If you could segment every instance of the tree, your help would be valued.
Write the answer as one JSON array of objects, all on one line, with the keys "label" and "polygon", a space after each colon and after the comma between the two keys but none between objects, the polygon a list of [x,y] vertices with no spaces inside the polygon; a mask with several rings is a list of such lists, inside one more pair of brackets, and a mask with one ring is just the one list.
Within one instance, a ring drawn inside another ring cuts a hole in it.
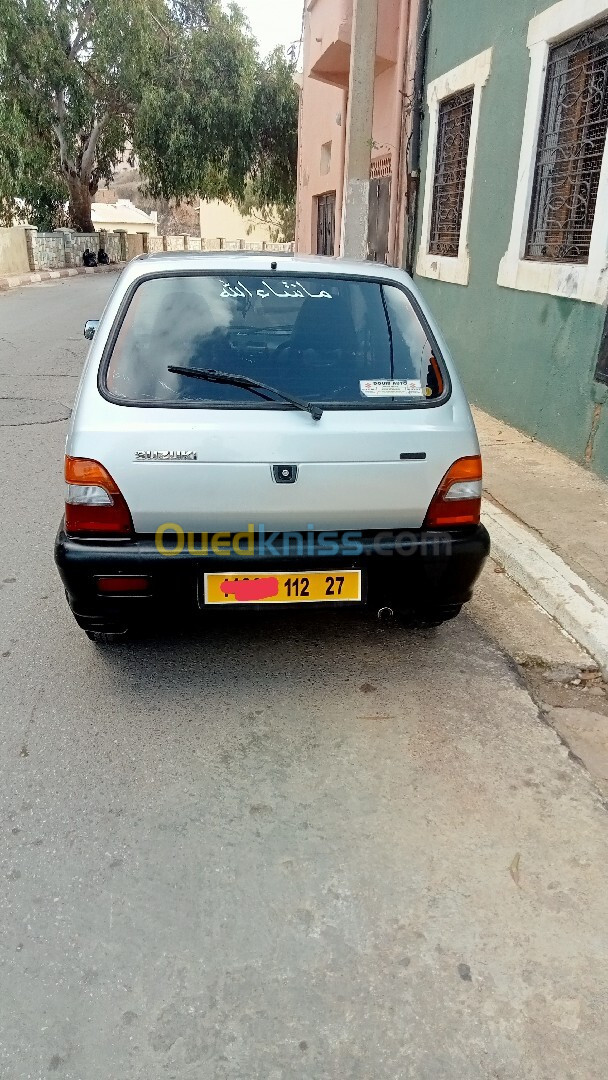
[{"label": "tree", "polygon": [[47,180],[50,199],[69,200],[70,222],[84,231],[92,231],[90,205],[101,181],[109,179],[128,139],[130,122],[142,83],[151,78],[166,41],[166,10],[159,0],[0,0],[0,125],[9,117],[9,156],[17,169],[0,178],[3,212],[7,218],[17,193],[23,195],[27,207],[36,208],[35,188]]},{"label": "tree", "polygon": [[244,197],[236,201],[238,208],[242,215],[249,218],[251,223],[247,231],[251,232],[256,224],[264,225],[269,229],[271,240],[275,242],[284,242],[293,241],[295,236],[296,216],[296,205],[293,197],[287,202],[282,201],[274,204],[268,204],[261,197],[259,192],[250,180],[246,186]]},{"label": "tree", "polygon": [[242,13],[235,7],[227,15],[215,7],[210,10],[204,26],[189,26],[184,34],[173,36],[169,55],[143,90],[133,126],[133,139],[148,192],[154,197],[182,199],[199,193],[208,198],[236,197],[242,193],[250,165],[255,134],[252,129],[254,89],[259,67],[255,40],[248,34]]},{"label": "tree", "polygon": [[[2,133],[0,140],[0,221],[10,225],[15,212],[46,230],[67,224],[62,209],[67,197],[64,185],[57,175],[51,145],[47,140],[37,137],[22,109],[15,105],[11,110],[0,110],[0,129]],[[27,184],[23,184],[23,177],[28,177]]]},{"label": "tree", "polygon": [[298,141],[298,117],[299,97],[294,78],[293,60],[288,64],[281,49],[277,49],[270,57],[256,81],[253,105],[253,113],[257,119],[255,145],[244,193],[238,200],[241,212],[269,226],[274,240],[294,240],[295,230]]},{"label": "tree", "polygon": [[229,17],[212,17],[204,31],[198,28],[180,42],[179,50],[145,92],[135,120],[134,140],[149,193],[158,198],[189,198],[198,193],[205,198],[233,199],[263,212],[278,206],[282,210],[294,204],[297,170],[298,93],[294,81],[294,67],[280,48],[262,63],[240,10],[234,5]]},{"label": "tree", "polygon": [[83,231],[92,231],[91,202],[101,183],[109,181],[127,146],[138,159],[150,193],[166,198],[213,197],[242,197],[251,176],[261,199],[276,193],[287,199],[287,187],[295,188],[295,146],[298,106],[289,65],[277,57],[262,65],[242,14],[236,6],[225,12],[219,0],[0,0],[0,218],[10,222],[20,199],[36,225],[59,220],[66,200],[71,224]]},{"label": "tree", "polygon": [[254,204],[262,208],[277,206],[283,211],[294,205],[297,178],[299,94],[294,79],[293,61],[288,64],[281,49],[277,49],[262,68],[256,81],[253,105],[253,114],[256,119],[255,130],[255,143],[250,170]]}]

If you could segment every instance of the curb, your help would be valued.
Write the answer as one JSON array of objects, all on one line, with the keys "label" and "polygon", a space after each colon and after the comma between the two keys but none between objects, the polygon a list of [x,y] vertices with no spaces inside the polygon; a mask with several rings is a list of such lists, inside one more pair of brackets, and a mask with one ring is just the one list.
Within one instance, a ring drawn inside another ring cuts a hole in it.
[{"label": "curb", "polygon": [[498,507],[483,499],[482,520],[490,532],[493,558],[503,565],[506,573],[530,595],[580,645],[596,660],[604,676],[608,678],[608,603],[568,566],[566,562],[532,532]]},{"label": "curb", "polygon": [[0,276],[0,292],[5,291],[39,282],[83,275],[92,275],[98,273],[106,273],[121,270],[126,265],[125,261],[104,266],[92,267],[81,267],[52,270],[43,270],[20,275]]}]

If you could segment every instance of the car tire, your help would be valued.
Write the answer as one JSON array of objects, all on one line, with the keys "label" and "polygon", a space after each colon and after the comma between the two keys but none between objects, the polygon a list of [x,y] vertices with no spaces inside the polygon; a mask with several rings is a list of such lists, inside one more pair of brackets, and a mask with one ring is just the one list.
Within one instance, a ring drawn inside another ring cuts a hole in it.
[{"label": "car tire", "polygon": [[86,630],[85,632],[88,638],[97,645],[110,646],[118,645],[124,643],[127,639],[127,631],[98,631]]},{"label": "car tire", "polygon": [[403,627],[409,629],[431,629],[439,626],[457,617],[463,605],[450,605],[445,607],[422,609],[415,611],[394,612],[397,622]]}]

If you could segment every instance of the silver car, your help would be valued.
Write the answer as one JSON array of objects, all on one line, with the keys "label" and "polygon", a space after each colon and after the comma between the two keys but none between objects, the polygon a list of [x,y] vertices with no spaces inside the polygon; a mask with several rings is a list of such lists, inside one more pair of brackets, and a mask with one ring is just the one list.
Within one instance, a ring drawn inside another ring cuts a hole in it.
[{"label": "silver car", "polygon": [[124,269],[99,322],[87,322],[84,335],[92,338],[67,439],[65,515],[56,540],[56,560],[75,619],[93,640],[109,642],[154,619],[169,626],[186,617],[226,609],[275,605],[366,605],[375,612],[387,609],[408,625],[431,626],[454,617],[468,599],[489,550],[489,537],[480,522],[481,458],[471,412],[445,343],[412,280],[403,271],[382,265],[320,258],[220,252],[152,255],[137,258]]}]

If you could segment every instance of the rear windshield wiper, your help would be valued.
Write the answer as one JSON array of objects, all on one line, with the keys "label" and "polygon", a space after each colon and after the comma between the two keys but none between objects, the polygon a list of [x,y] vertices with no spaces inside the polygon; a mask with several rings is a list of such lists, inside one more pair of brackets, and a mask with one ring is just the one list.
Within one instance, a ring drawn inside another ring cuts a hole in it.
[{"label": "rear windshield wiper", "polygon": [[315,421],[320,420],[323,414],[323,410],[318,404],[304,401],[257,380],[242,375],[223,372],[212,369],[203,369],[189,368],[171,365],[167,367],[169,372],[205,381],[237,386],[249,390],[254,393],[261,391],[265,391],[303,411],[309,412]]}]

